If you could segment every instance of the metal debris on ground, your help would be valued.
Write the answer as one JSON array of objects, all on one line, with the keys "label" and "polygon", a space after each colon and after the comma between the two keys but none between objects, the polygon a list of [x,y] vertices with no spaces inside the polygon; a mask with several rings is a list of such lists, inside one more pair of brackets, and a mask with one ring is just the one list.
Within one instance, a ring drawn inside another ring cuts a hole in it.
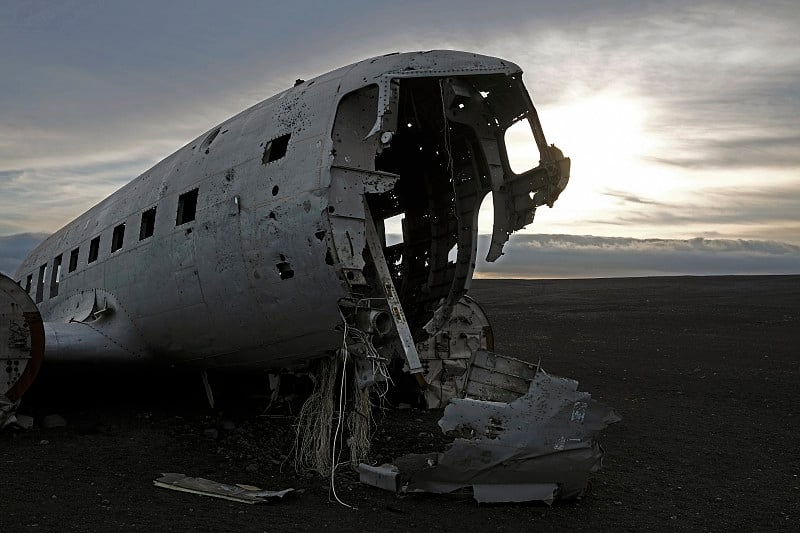
[{"label": "metal debris on ground", "polygon": [[250,504],[265,503],[272,499],[280,498],[295,490],[291,488],[278,491],[264,490],[254,486],[238,484],[233,485],[221,483],[203,478],[193,478],[180,473],[165,473],[159,478],[153,481],[155,486],[167,489]]},{"label": "metal debris on ground", "polygon": [[[586,488],[589,475],[601,468],[603,449],[595,438],[607,425],[622,420],[613,410],[592,400],[590,394],[577,391],[577,381],[550,375],[530,364],[484,351],[479,356],[483,363],[482,388],[468,382],[466,389],[482,391],[484,398],[457,398],[450,401],[438,423],[444,433],[455,437],[445,453],[411,454],[398,458],[393,465],[361,468],[361,482],[392,491],[392,477],[398,477],[401,492],[451,493],[463,489],[471,489],[475,500],[484,503],[540,501],[550,504],[556,499],[580,498]],[[498,401],[496,397],[507,395],[522,379],[529,383],[527,392],[509,402]],[[522,370],[523,377],[505,374],[509,369]]]},{"label": "metal debris on ground", "polygon": [[0,430],[15,423],[17,419],[15,415],[19,402],[13,402],[6,398],[4,395],[0,394]]},{"label": "metal debris on ground", "polygon": [[397,467],[390,464],[386,464],[379,466],[372,466],[364,463],[360,463],[358,469],[360,482],[369,485],[395,492],[399,491],[399,471]]}]

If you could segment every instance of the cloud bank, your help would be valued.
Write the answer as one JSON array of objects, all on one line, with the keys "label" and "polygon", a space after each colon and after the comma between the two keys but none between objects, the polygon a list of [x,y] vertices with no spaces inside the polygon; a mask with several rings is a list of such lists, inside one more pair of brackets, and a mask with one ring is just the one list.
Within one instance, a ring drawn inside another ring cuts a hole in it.
[{"label": "cloud bank", "polygon": [[9,276],[13,276],[16,270],[22,261],[27,255],[31,251],[49,235],[45,234],[25,233],[8,236],[0,236],[0,272]]},{"label": "cloud bank", "polygon": [[580,278],[701,275],[800,274],[800,246],[775,241],[714,239],[696,238],[684,240],[560,235],[514,235],[505,247],[503,256],[493,264],[483,261],[489,240],[489,236],[481,236],[479,243],[479,259],[476,269],[477,277],[514,278]]},{"label": "cloud bank", "polygon": [[[511,278],[575,278],[704,275],[800,274],[800,246],[776,241],[692,238],[686,240],[562,235],[513,235],[504,250],[504,255],[494,263],[488,263],[484,260],[490,237],[482,234],[479,238],[479,258],[476,268],[476,277]],[[0,238],[0,272],[12,276],[25,256],[45,238],[46,234],[20,234]]]}]

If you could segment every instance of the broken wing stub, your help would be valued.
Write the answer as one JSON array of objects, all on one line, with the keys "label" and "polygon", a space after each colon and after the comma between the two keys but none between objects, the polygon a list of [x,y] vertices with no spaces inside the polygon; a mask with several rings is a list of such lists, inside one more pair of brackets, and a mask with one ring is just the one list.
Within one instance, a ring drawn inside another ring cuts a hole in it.
[{"label": "broken wing stub", "polygon": [[[570,499],[580,497],[587,486],[589,475],[601,468],[603,451],[597,439],[599,432],[608,425],[622,419],[611,409],[592,400],[589,393],[577,391],[577,381],[550,375],[539,369],[532,378],[527,392],[509,403],[474,398],[452,399],[439,423],[444,433],[457,436],[444,453],[423,455],[411,454],[397,459],[394,465],[385,465],[361,478],[367,483],[386,488],[388,484],[384,478],[377,484],[369,480],[400,475],[406,492],[449,493],[469,487],[478,503],[541,501],[550,504],[556,499]],[[381,470],[386,470],[386,476],[379,476]]]}]

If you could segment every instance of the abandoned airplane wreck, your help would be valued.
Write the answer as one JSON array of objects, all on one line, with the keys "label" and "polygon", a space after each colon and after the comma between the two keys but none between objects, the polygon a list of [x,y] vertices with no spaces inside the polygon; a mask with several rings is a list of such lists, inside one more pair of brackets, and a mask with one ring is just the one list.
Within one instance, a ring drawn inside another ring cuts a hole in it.
[{"label": "abandoned airplane wreck", "polygon": [[[371,401],[389,387],[415,387],[430,407],[447,407],[440,426],[459,435],[447,452],[403,468],[362,464],[362,479],[375,485],[416,490],[447,492],[470,486],[480,501],[549,500],[578,495],[603,456],[595,435],[616,416],[576,390],[576,382],[550,376],[534,366],[493,353],[491,327],[480,306],[467,295],[476,262],[479,206],[491,192],[495,221],[487,261],[497,260],[510,234],[532,223],[537,206],[552,206],[568,183],[570,162],[547,141],[517,65],[500,59],[456,51],[432,51],[388,55],[365,60],[303,82],[242,112],[194,140],[52,235],[27,257],[12,280],[3,279],[0,296],[5,300],[0,357],[8,370],[0,383],[5,425],[13,419],[13,409],[41,366],[51,361],[113,361],[144,364],[181,364],[204,371],[217,367],[249,367],[310,372],[317,386],[299,419],[300,462],[327,475],[336,466],[330,451],[348,430],[352,463],[368,458]],[[506,131],[520,125],[530,131],[540,164],[526,170],[512,169],[506,148]]]}]

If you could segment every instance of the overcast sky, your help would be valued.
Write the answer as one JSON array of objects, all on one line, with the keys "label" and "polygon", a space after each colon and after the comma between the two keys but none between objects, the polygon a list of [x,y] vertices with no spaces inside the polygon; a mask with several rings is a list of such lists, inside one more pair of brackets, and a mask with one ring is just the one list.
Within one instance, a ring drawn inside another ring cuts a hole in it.
[{"label": "overcast sky", "polygon": [[[23,242],[12,235],[52,232],[193,138],[241,110],[290,86],[297,77],[307,79],[350,62],[393,51],[451,48],[504,57],[521,65],[548,139],[573,159],[571,183],[553,209],[541,208],[526,234],[558,234],[558,242],[571,242],[567,235],[622,238],[634,243],[638,260],[688,252],[685,243],[695,243],[692,254],[715,259],[728,242],[747,247],[760,240],[782,257],[797,256],[800,237],[800,2],[775,2],[554,2],[549,5],[534,1],[460,2],[225,2],[4,1],[0,23],[0,235],[0,246]],[[538,254],[518,252],[525,261],[502,257],[521,274],[536,272],[536,262],[555,241],[540,238]],[[752,250],[723,258],[740,262],[742,272],[752,259]],[[533,238],[523,236],[512,242],[515,250],[529,250]],[[483,215],[481,231],[491,231],[490,212]]]}]

